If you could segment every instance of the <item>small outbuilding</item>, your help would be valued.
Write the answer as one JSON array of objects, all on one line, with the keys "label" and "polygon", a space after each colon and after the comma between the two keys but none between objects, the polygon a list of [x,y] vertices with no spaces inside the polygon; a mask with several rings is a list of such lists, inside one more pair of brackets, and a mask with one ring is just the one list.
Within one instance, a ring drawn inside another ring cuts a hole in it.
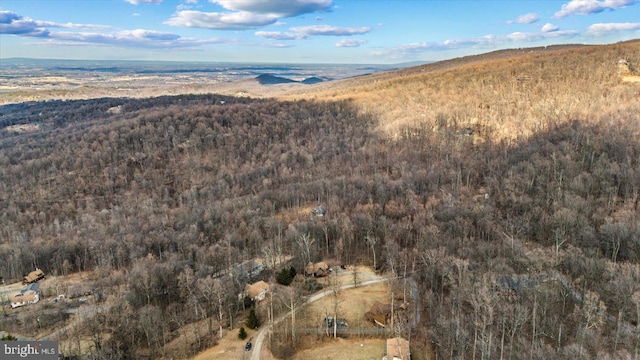
[{"label": "small outbuilding", "polygon": [[404,311],[407,307],[407,303],[394,304],[392,309],[392,304],[383,304],[377,301],[372,304],[370,311],[368,311],[364,314],[366,319],[377,325],[385,328],[387,323],[391,317],[393,312]]},{"label": "small outbuilding", "polygon": [[319,205],[319,206],[311,210],[312,215],[314,215],[318,217],[322,217],[325,216],[327,211],[326,210],[322,205]]}]

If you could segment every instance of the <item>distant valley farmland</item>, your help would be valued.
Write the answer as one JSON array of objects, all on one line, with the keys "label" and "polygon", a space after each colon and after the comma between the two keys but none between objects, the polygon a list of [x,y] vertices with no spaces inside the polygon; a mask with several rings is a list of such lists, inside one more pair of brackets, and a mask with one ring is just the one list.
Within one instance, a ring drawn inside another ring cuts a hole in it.
[{"label": "distant valley farmland", "polygon": [[[272,96],[277,93],[292,89],[292,87],[273,87],[266,89],[259,85],[275,85],[279,83],[266,83],[252,81],[258,77],[266,75],[283,78],[297,82],[308,80],[310,84],[326,81],[338,80],[398,68],[391,65],[289,64],[177,62],[111,61],[53,60],[25,59],[3,59],[0,68],[2,83],[0,87],[0,104],[37,100],[60,99],[83,99],[101,97],[145,97],[172,94],[206,93],[213,92],[244,96]],[[301,83],[296,83],[293,88],[300,87]]]}]

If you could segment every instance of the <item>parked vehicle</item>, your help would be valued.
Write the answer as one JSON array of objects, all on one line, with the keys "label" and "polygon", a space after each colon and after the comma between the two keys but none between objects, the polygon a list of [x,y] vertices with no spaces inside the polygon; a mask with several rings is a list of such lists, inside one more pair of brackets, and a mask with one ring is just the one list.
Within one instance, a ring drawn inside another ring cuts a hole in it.
[{"label": "parked vehicle", "polygon": [[[346,319],[338,318],[335,324],[337,328],[344,328],[348,327],[348,323]],[[328,317],[324,319],[324,324],[326,328],[333,328],[334,326],[334,318],[332,317]]]}]

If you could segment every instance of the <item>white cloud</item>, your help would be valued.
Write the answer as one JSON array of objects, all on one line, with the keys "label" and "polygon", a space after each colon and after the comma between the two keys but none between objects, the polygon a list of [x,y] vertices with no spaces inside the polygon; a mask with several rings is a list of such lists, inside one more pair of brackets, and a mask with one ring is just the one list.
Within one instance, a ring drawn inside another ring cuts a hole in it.
[{"label": "white cloud", "polygon": [[59,23],[44,21],[36,21],[36,25],[44,27],[67,28],[77,28],[82,29],[80,28],[91,29],[112,29],[111,26],[92,24],[86,24],[64,23]]},{"label": "white cloud", "polygon": [[181,38],[178,34],[143,29],[125,30],[114,32],[101,33],[97,32],[75,32],[50,30],[51,28],[86,29],[112,29],[108,26],[89,24],[59,23],[34,20],[9,11],[0,11],[0,33],[45,39],[47,45],[66,46],[70,43],[109,45],[123,47],[155,48],[162,49],[195,47],[203,45],[224,42],[223,40],[214,38],[208,39],[201,39]]},{"label": "white cloud", "polygon": [[561,10],[555,13],[554,17],[558,18],[562,18],[576,14],[585,15],[601,12],[607,10],[613,10],[631,5],[640,2],[640,0],[572,0],[564,5],[563,4]]},{"label": "white cloud", "polygon": [[[367,27],[354,28],[352,27],[338,27],[326,25],[312,25],[314,26],[292,27],[289,32],[269,31],[259,31],[255,32],[255,35],[268,39],[275,40],[299,40],[308,38],[310,36],[347,36],[365,34],[371,31],[371,29]],[[347,47],[349,43],[345,41],[343,47]],[[358,46],[361,44],[352,45],[356,43],[352,43],[351,47]]]},{"label": "white cloud", "polygon": [[498,38],[492,35],[488,35],[482,37],[451,40],[446,40],[440,43],[434,42],[420,42],[401,45],[392,49],[392,51],[396,51],[402,53],[419,53],[427,51],[435,51],[450,50],[481,45],[483,46],[495,44]]},{"label": "white cloud", "polygon": [[578,31],[570,30],[566,30],[562,31],[556,30],[558,31],[542,32],[515,32],[505,36],[502,40],[509,41],[520,41],[529,42],[547,39],[551,38],[566,37],[573,37],[579,35]]},{"label": "white cloud", "polygon": [[254,34],[257,36],[273,40],[298,40],[304,38],[304,35],[299,33],[285,32],[263,31],[258,31]]},{"label": "white cloud", "polygon": [[629,31],[640,30],[640,23],[597,23],[590,26],[589,27],[586,33],[588,35],[595,36],[599,36],[604,35],[615,32],[620,32]]},{"label": "white cloud", "polygon": [[119,32],[120,36],[128,38],[145,39],[151,40],[170,41],[177,40],[181,37],[175,34],[164,32],[155,31],[139,29],[134,30],[126,30]]},{"label": "white cloud", "polygon": [[112,34],[107,34],[88,32],[73,33],[71,32],[53,32],[49,34],[48,38],[58,40],[101,45],[107,45],[121,47],[146,48],[159,49],[170,49],[195,47],[210,44],[222,43],[223,41],[219,39],[196,39],[182,38],[174,34],[144,30],[127,30]]},{"label": "white cloud", "polygon": [[523,15],[522,15],[517,18],[513,20],[508,21],[508,23],[529,24],[533,23],[539,20],[539,16],[535,13],[528,13]]},{"label": "white cloud", "polygon": [[273,15],[277,17],[292,17],[308,13],[320,11],[325,11],[329,10],[332,4],[332,0],[210,0],[210,2],[218,4],[228,10],[243,12],[241,11],[259,14],[266,14]]},{"label": "white cloud", "polygon": [[137,5],[143,3],[152,3],[159,4],[163,2],[163,0],[124,0],[124,1],[134,5]]},{"label": "white cloud", "polygon": [[546,23],[541,29],[541,32],[545,33],[548,32],[554,32],[559,30],[559,27],[556,26],[550,23]]},{"label": "white cloud", "polygon": [[0,11],[0,33],[36,37],[45,37],[48,35],[49,31],[36,21],[30,18],[22,16],[16,13],[9,11]]},{"label": "white cloud", "polygon": [[338,27],[326,25],[313,25],[309,26],[295,27],[289,29],[295,32],[306,35],[312,35],[335,36],[347,36],[365,34],[371,31],[371,28],[367,27]]},{"label": "white cloud", "polygon": [[185,11],[180,10],[171,18],[164,23],[173,26],[192,27],[219,30],[247,30],[280,23],[278,19],[298,16],[303,14],[329,10],[332,4],[332,0],[210,0],[210,2],[220,5],[227,11],[217,12]]},{"label": "white cloud", "polygon": [[449,40],[441,42],[420,42],[405,44],[383,51],[379,51],[373,54],[379,56],[386,56],[394,58],[401,58],[408,55],[421,53],[429,51],[443,51],[475,47],[495,47],[501,44],[506,44],[512,42],[528,42],[542,40],[551,38],[572,37],[579,35],[579,31],[569,30],[561,31],[557,29],[553,31],[527,32],[515,32],[504,36],[488,35],[479,37]]},{"label": "white cloud", "polygon": [[269,42],[267,43],[263,43],[259,44],[259,46],[267,48],[290,48],[296,46],[291,43],[279,43]]},{"label": "white cloud", "polygon": [[337,43],[336,42],[336,47],[349,47],[353,48],[354,47],[358,47],[366,43],[367,41],[368,40],[348,39],[342,39],[342,40]]},{"label": "white cloud", "polygon": [[40,21],[25,17],[10,11],[0,11],[0,33],[36,37],[47,37],[50,33],[49,28],[70,28],[83,29],[110,29],[111,27],[102,25],[88,24],[62,23],[58,23],[46,21]]},{"label": "white cloud", "polygon": [[265,15],[247,12],[229,12],[225,13],[215,12],[205,12],[189,10],[179,11],[176,15],[165,22],[165,24],[173,26],[202,28],[218,30],[241,30],[252,29],[276,23],[278,17],[273,15]]}]

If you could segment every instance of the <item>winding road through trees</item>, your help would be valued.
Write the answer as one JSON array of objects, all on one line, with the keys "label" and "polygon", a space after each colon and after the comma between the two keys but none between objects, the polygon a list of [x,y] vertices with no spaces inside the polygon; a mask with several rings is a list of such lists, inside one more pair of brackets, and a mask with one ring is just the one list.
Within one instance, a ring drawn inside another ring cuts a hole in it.
[{"label": "winding road through trees", "polygon": [[[260,360],[260,357],[265,336],[270,329],[269,325],[264,325],[257,333],[254,338],[253,350],[250,360]],[[326,289],[310,296],[305,302],[303,306],[305,306],[326,296],[332,294],[332,289]],[[362,282],[357,284],[358,287],[368,286],[396,279],[398,277],[378,277],[378,278]],[[282,314],[273,320],[273,325],[277,324],[292,315],[290,311]],[[350,289],[356,286],[352,283],[350,284],[346,284],[340,287],[340,290]],[[417,313],[415,317],[420,317]]]}]

